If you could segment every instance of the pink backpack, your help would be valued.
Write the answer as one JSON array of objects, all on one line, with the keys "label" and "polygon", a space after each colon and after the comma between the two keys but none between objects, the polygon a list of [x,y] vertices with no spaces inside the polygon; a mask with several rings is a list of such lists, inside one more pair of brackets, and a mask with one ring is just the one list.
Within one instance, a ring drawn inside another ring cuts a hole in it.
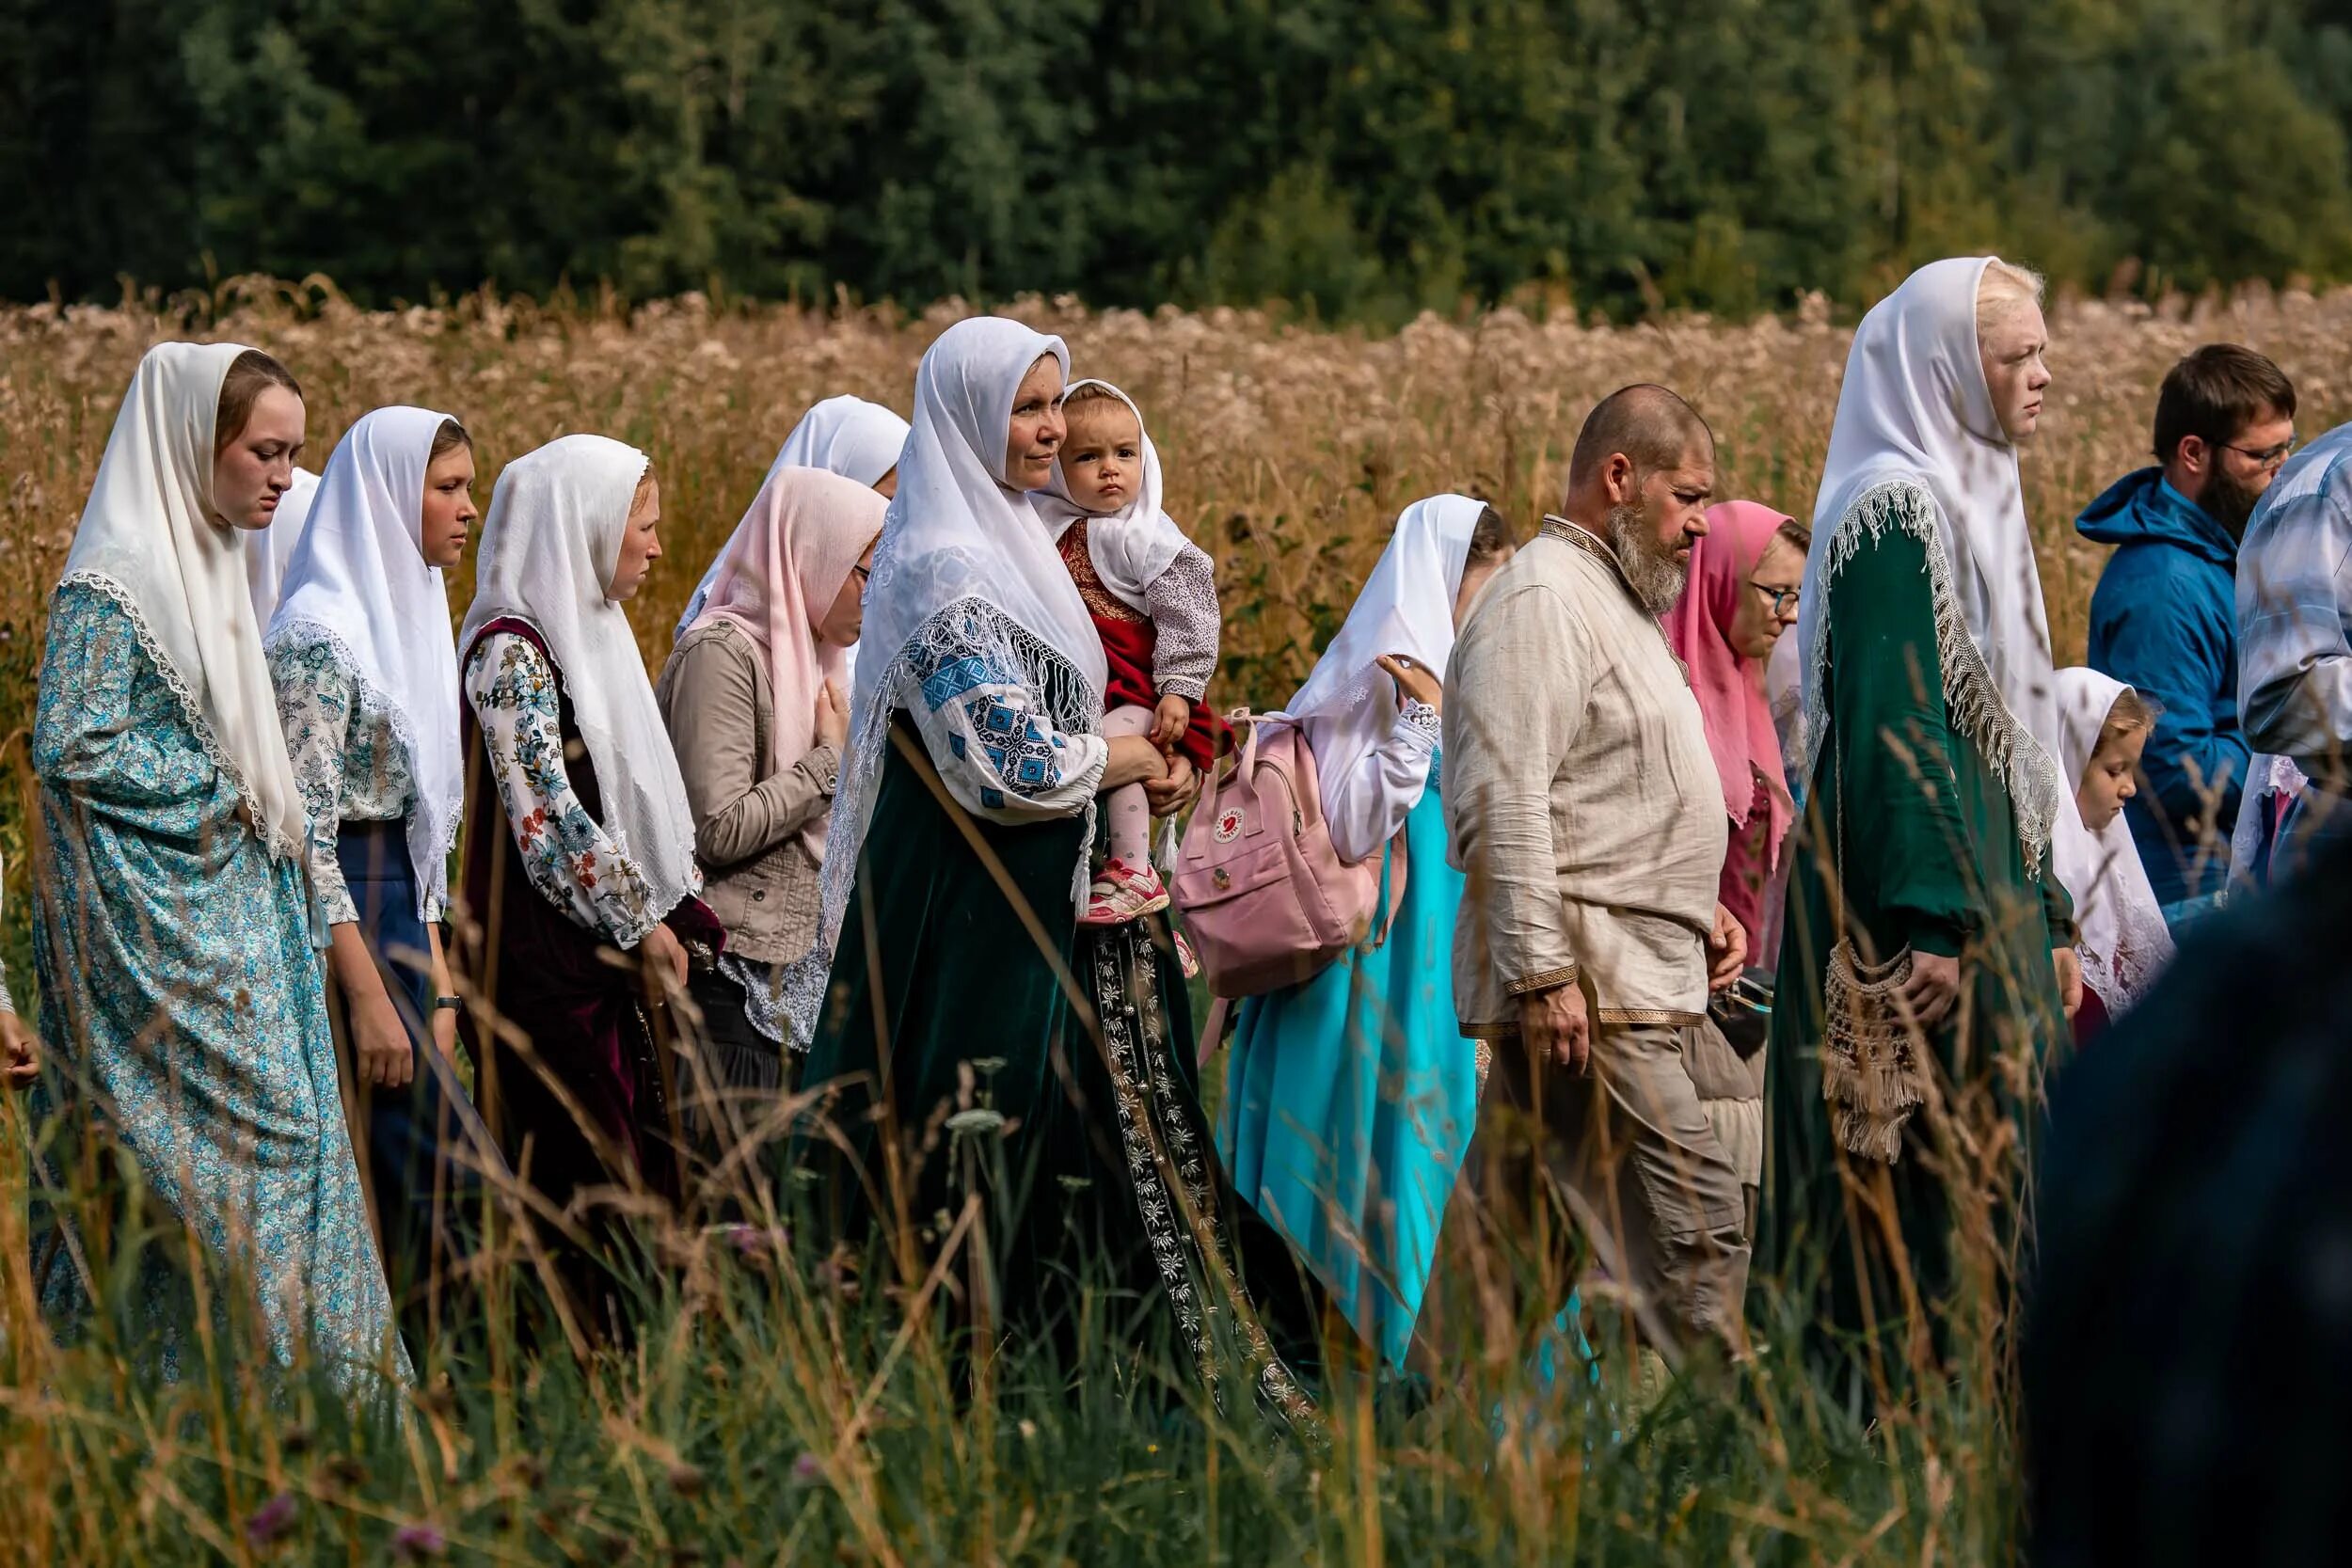
[{"label": "pink backpack", "polygon": [[[1245,709],[1230,715],[1239,744],[1238,755],[1214,776],[1184,834],[1170,889],[1213,995],[1230,1000],[1257,995],[1308,981],[1358,944],[1385,940],[1386,930],[1374,931],[1383,861],[1377,854],[1353,865],[1340,860],[1324,817],[1316,765],[1299,725],[1283,714],[1254,716]],[[1392,919],[1405,882],[1404,836],[1398,834],[1387,913]]]}]

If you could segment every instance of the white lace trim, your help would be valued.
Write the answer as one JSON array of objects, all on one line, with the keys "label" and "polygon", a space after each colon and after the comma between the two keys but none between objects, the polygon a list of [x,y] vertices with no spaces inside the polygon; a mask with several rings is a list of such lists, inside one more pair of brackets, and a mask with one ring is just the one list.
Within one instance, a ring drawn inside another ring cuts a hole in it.
[{"label": "white lace trim", "polygon": [[[876,700],[858,713],[841,762],[821,881],[821,946],[831,952],[837,943],[881,780],[894,714],[926,702],[915,671],[918,658],[960,652],[979,655],[993,669],[1035,696],[1057,729],[1066,734],[1099,734],[1104,696],[1055,649],[995,605],[975,596],[954,601],[926,619],[876,677]],[[1085,904],[1099,805],[1090,796],[1085,809],[1085,830],[1073,884],[1073,909]]]},{"label": "white lace trim", "polygon": [[1824,700],[1830,586],[1866,541],[1875,544],[1892,528],[1920,541],[1930,582],[1943,690],[1953,726],[1968,737],[2003,779],[2013,806],[2030,876],[2038,880],[2048,857],[2057,814],[2067,798],[2058,769],[2043,746],[2010,713],[1971,636],[1954,587],[1948,558],[1937,535],[1936,506],[1931,495],[1915,483],[1899,480],[1872,486],[1858,496],[1839,519],[1821,557],[1819,602],[1824,608],[1804,649],[1804,720],[1795,740],[1799,775],[1809,778],[1815,751],[1829,727]]},{"label": "white lace trim", "polygon": [[[265,654],[280,647],[301,647],[307,639],[327,645],[344,674],[358,689],[361,701],[385,717],[406,758],[412,789],[421,801],[428,788],[419,764],[420,752],[411,717],[366,675],[351,646],[331,627],[311,617],[293,617],[264,641]],[[463,813],[462,785],[453,798],[443,799],[441,824],[429,843],[420,843],[414,832],[409,834],[413,858],[420,858],[421,917],[429,923],[438,918],[447,904],[447,862],[453,849]]]},{"label": "white lace trim", "polygon": [[181,706],[183,717],[207,757],[231,784],[254,832],[276,859],[302,859],[307,848],[301,839],[279,834],[268,820],[244,770],[218,742],[198,697],[154,635],[137,603],[125,586],[105,573],[87,568],[66,574],[57,589],[82,584],[100,592],[123,612],[140,647]]}]

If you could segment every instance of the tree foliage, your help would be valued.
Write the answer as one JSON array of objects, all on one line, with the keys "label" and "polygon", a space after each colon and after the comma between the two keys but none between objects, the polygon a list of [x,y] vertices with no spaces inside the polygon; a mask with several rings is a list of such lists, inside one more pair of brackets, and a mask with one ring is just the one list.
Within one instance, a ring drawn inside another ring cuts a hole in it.
[{"label": "tree foliage", "polygon": [[2330,0],[161,0],[0,4],[0,296],[109,295],[123,276],[168,287],[230,272],[326,273],[363,301],[422,297],[435,289],[612,286],[637,297],[682,290],[905,299],[1073,291],[1098,304],[1284,301],[1323,317],[1379,321],[1516,296],[1609,310],[1779,309],[1816,288],[1851,302],[1872,297],[1927,256],[1995,248],[2092,288],[2352,276],[2352,29]]}]

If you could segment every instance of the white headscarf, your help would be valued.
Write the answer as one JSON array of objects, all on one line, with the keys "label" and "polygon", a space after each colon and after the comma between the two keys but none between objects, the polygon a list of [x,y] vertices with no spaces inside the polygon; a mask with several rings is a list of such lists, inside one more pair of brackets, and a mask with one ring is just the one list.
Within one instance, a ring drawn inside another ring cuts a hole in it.
[{"label": "white headscarf", "polygon": [[106,594],[128,614],[141,646],[177,697],[204,751],[232,782],[258,835],[279,859],[300,856],[308,826],[280,727],[247,583],[238,531],[218,518],[211,501],[215,429],[222,382],[246,345],[167,342],[149,350],[133,377],[79,522],[60,584],[86,583]]},{"label": "white headscarf", "polygon": [[[2133,1004],[2169,962],[2175,951],[2171,938],[2122,813],[2093,833],[2069,801],[2054,847],[2055,868],[2074,900],[2085,981],[2113,1014]],[[2058,672],[2055,678],[2061,759],[2067,781],[2078,789],[2116,701],[2130,688],[2106,674],[2079,666]]]},{"label": "white headscarf", "polygon": [[[2039,576],[2024,509],[2015,447],[2003,435],[1982,368],[1977,325],[1977,293],[1989,258],[1959,258],[1923,266],[1865,317],[1851,349],[1820,489],[1798,626],[1806,662],[1804,722],[1799,742],[1807,752],[1825,731],[1823,694],[1827,595],[1833,580],[1859,546],[1892,526],[1926,544],[1944,692],[1953,721],[2004,777],[2029,864],[2038,869],[2068,797],[2053,756],[2057,732],[2051,646]],[[1912,505],[1907,486],[1926,491],[1932,508]]]},{"label": "white headscarf", "polygon": [[1146,589],[1166,571],[1189,542],[1163,509],[1162,471],[1155,448],[1147,432],[1138,406],[1120,389],[1096,378],[1081,378],[1065,388],[1065,396],[1086,386],[1099,387],[1114,395],[1136,418],[1141,451],[1141,478],[1128,502],[1116,513],[1090,515],[1071,497],[1058,456],[1046,490],[1038,494],[1037,508],[1048,524],[1050,536],[1057,542],[1079,517],[1089,518],[1087,538],[1089,558],[1104,588],[1136,610],[1146,610]]},{"label": "white headscarf", "polygon": [[387,713],[417,788],[405,836],[420,893],[420,918],[432,919],[447,899],[447,860],[462,811],[464,780],[457,662],[442,571],[426,563],[421,551],[422,503],[433,442],[449,415],[418,407],[395,406],[372,410],[352,426],[331,454],[310,512],[310,522],[288,567],[283,594],[268,627],[265,646],[324,639],[334,646],[371,703]]},{"label": "white headscarf", "polygon": [[258,624],[266,628],[275,611],[290,562],[302,535],[319,483],[319,476],[296,467],[288,490],[282,495],[267,530],[239,530],[246,579]]},{"label": "white headscarf", "polygon": [[977,316],[952,325],[927,351],[917,371],[914,416],[868,582],[854,687],[851,736],[835,800],[825,871],[825,936],[830,942],[839,930],[879,782],[891,715],[924,702],[917,667],[930,650],[971,648],[1034,694],[1057,727],[1071,734],[1098,731],[1108,673],[1098,632],[1030,498],[1005,478],[1004,464],[1012,408],[1021,383],[1037,360],[1050,356],[1067,372],[1068,354],[1062,341],[1005,318]]},{"label": "white headscarf", "polygon": [[[870,490],[897,467],[911,427],[889,408],[850,395],[826,398],[811,407],[788,435],[762,483],[786,467],[818,468],[848,478]],[[737,546],[753,515],[749,511],[701,578],[676,626],[675,635],[681,638],[706,607],[723,560]]]},{"label": "white headscarf", "polygon": [[1327,817],[1332,814],[1340,786],[1360,761],[1394,732],[1397,715],[1393,682],[1375,661],[1389,653],[1406,655],[1443,681],[1455,638],[1454,610],[1473,535],[1486,503],[1456,493],[1417,500],[1401,513],[1390,541],[1336,635],[1284,711],[1302,723],[1316,764]]},{"label": "white headscarf", "polygon": [[510,463],[499,477],[484,530],[476,573],[476,592],[459,640],[469,649],[482,627],[501,616],[524,620],[546,641],[595,769],[601,797],[603,828],[639,870],[653,895],[652,909],[664,915],[701,888],[691,807],[646,670],[623,606],[607,597],[637,486],[649,467],[645,454],[616,440],[588,434],[561,437]]}]

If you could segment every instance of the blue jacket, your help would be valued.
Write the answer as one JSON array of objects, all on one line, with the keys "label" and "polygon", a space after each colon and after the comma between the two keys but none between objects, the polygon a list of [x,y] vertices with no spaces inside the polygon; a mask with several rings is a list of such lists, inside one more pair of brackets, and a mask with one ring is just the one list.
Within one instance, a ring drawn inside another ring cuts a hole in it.
[{"label": "blue jacket", "polygon": [[[2234,580],[2237,545],[2217,520],[2164,483],[2160,469],[2152,467],[2120,480],[2079,515],[2075,527],[2089,540],[2116,546],[2092,595],[2089,641],[2090,666],[2132,686],[2164,709],[2146,748],[2142,770],[2146,787],[2127,805],[2127,820],[2157,899],[2168,904],[2221,891],[2228,873],[2228,846],[2250,757],[2238,713]],[[2210,830],[2199,825],[2212,802],[2217,809]]]}]

